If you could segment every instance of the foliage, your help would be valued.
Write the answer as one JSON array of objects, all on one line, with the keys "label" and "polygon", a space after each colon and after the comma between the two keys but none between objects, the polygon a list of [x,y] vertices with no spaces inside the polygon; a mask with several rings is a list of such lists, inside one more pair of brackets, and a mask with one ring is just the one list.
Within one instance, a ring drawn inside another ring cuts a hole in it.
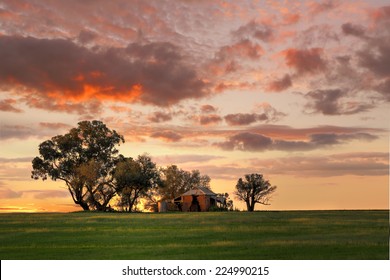
[{"label": "foliage", "polygon": [[119,206],[126,211],[130,212],[134,210],[139,198],[146,197],[161,184],[160,175],[155,163],[152,162],[150,157],[146,155],[140,155],[136,160],[129,158],[124,158],[118,163],[114,172],[114,178],[117,189],[117,192],[120,197]]},{"label": "foliage", "polygon": [[221,194],[217,194],[217,199],[216,197],[217,203],[216,205],[209,208],[209,211],[214,212],[229,211],[233,211],[233,200],[231,200],[229,194],[227,193],[219,193]]},{"label": "foliage", "polygon": [[210,188],[210,177],[207,175],[201,175],[199,170],[192,170],[191,172],[180,169],[175,165],[171,165],[161,170],[162,175],[162,179],[164,187],[159,190],[162,199],[167,200],[175,198],[179,196],[185,192],[195,187],[203,187]]},{"label": "foliage", "polygon": [[233,211],[233,200],[231,199],[229,194],[227,193],[224,194],[225,198],[224,208],[229,211]]},{"label": "foliage", "polygon": [[235,194],[238,199],[244,201],[247,207],[247,211],[254,211],[255,205],[257,203],[265,205],[268,205],[271,196],[275,191],[277,187],[271,185],[269,181],[264,179],[262,174],[247,174],[244,181],[241,177],[238,181],[236,185],[236,189]]},{"label": "foliage", "polygon": [[110,130],[102,121],[87,121],[79,122],[77,128],[73,128],[67,133],[63,135],[59,135],[43,142],[39,146],[39,157],[35,157],[32,162],[32,178],[36,180],[40,178],[44,180],[48,178],[64,181],[74,202],[79,205],[85,210],[107,210],[109,201],[115,194],[115,187],[112,181],[112,173],[118,160],[118,151],[115,146],[124,142],[124,138],[114,130]]}]

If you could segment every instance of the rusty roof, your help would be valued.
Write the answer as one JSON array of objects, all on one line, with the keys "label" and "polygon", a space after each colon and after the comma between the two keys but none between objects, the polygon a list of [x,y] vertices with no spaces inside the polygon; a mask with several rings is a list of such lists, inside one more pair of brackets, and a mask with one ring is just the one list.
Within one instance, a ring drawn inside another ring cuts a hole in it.
[{"label": "rusty roof", "polygon": [[188,191],[181,195],[182,196],[199,195],[216,196],[216,194],[209,189],[205,187],[196,187]]}]

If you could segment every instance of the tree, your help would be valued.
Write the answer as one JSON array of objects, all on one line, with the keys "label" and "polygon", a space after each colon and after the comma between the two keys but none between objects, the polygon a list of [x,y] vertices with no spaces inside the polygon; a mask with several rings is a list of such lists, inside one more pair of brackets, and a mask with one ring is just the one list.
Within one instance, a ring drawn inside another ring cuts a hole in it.
[{"label": "tree", "polygon": [[167,200],[177,197],[187,191],[195,187],[203,187],[210,188],[210,177],[206,175],[201,175],[199,170],[194,170],[190,172],[180,169],[175,165],[171,165],[161,170],[163,179],[162,178],[164,187],[159,190],[162,199]]},{"label": "tree", "polygon": [[109,202],[116,192],[112,177],[113,171],[119,158],[116,146],[124,142],[124,138],[115,131],[108,128],[102,121],[85,121],[79,122],[77,128],[73,128],[66,134],[53,137],[49,140],[42,142],[39,146],[39,157],[35,157],[32,162],[32,178],[45,180],[50,177],[53,180],[60,180],[64,181],[75,204],[79,205],[85,210],[97,210],[102,211],[107,210]]},{"label": "tree", "polygon": [[255,205],[257,203],[265,205],[269,205],[269,201],[271,196],[275,191],[277,187],[270,184],[269,181],[264,179],[262,174],[247,174],[244,181],[241,177],[238,181],[236,185],[236,189],[235,194],[238,199],[244,201],[247,207],[247,211],[254,211]]},{"label": "tree", "polygon": [[131,212],[137,204],[139,198],[143,197],[147,197],[151,190],[155,189],[161,184],[160,175],[155,163],[152,162],[150,157],[146,155],[141,155],[135,160],[131,158],[124,158],[118,163],[114,172],[114,176],[115,184],[117,188],[117,192],[120,197],[119,206],[123,208],[126,211]]},{"label": "tree", "polygon": [[190,172],[185,171],[185,175],[189,190],[195,187],[205,187],[209,189],[210,189],[210,184],[211,178],[207,175],[201,175],[199,170],[193,170]]}]

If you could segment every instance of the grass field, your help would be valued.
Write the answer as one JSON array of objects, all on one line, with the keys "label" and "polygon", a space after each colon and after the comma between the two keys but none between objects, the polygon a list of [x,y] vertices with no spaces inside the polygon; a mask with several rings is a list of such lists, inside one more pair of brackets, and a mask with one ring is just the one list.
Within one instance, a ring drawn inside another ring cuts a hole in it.
[{"label": "grass field", "polygon": [[74,213],[0,214],[0,256],[2,260],[11,259],[118,259],[281,259],[285,260],[298,259],[389,259],[389,211],[283,211],[279,212],[252,212],[166,213],[162,214],[132,213],[94,213],[80,212]]}]

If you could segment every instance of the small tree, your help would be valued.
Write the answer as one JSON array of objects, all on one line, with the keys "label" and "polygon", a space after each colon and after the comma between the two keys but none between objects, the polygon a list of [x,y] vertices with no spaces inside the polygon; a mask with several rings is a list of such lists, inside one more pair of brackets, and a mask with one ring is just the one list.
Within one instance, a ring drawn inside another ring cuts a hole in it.
[{"label": "small tree", "polygon": [[160,184],[160,175],[155,163],[152,162],[150,157],[146,155],[141,155],[135,160],[131,158],[125,158],[118,163],[114,173],[114,178],[117,192],[120,197],[119,206],[129,212],[133,211],[138,201],[142,197],[146,197],[150,191],[157,188]]},{"label": "small tree", "polygon": [[254,211],[255,205],[257,203],[265,205],[269,205],[269,201],[271,196],[275,191],[277,187],[270,184],[268,180],[264,180],[263,175],[261,174],[247,174],[244,181],[241,177],[238,181],[236,185],[236,189],[235,194],[238,199],[245,202],[247,207],[247,211]]},{"label": "small tree", "polygon": [[160,195],[163,200],[167,200],[172,199],[195,187],[203,187],[210,188],[210,177],[207,175],[201,175],[199,170],[186,171],[179,168],[175,165],[171,165],[161,170],[163,183],[164,187],[159,190]]}]

